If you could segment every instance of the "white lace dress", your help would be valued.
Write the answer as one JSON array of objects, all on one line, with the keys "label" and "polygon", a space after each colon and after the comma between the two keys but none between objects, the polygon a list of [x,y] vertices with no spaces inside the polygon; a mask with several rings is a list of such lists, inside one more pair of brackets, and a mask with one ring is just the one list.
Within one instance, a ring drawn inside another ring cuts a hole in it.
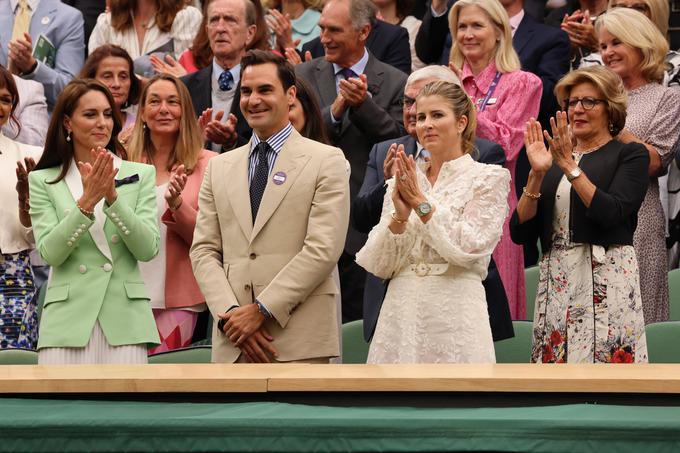
[{"label": "white lace dress", "polygon": [[[485,278],[490,257],[502,234],[502,226],[508,211],[507,199],[511,174],[504,168],[475,162],[468,154],[443,165],[435,185],[431,186],[424,173],[418,170],[418,182],[426,197],[437,210],[425,225],[413,213],[403,234],[395,235],[388,228],[393,210],[391,195],[395,180],[389,180],[380,223],[371,231],[367,243],[356,255],[356,262],[376,276],[390,281],[369,352],[368,363],[494,363],[495,356],[484,290],[481,281]],[[433,269],[428,275],[422,275],[428,266]],[[417,274],[412,270],[419,265]]]}]

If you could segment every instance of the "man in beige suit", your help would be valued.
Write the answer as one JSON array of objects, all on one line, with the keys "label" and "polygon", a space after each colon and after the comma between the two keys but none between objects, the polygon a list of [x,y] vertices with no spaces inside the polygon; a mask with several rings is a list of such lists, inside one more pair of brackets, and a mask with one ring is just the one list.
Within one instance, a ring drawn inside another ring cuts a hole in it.
[{"label": "man in beige suit", "polygon": [[288,112],[296,97],[294,68],[282,58],[272,53],[257,50],[248,52],[241,62],[240,108],[253,131],[253,137],[248,144],[210,160],[199,196],[199,210],[191,253],[194,272],[214,318],[219,321],[213,331],[212,362],[287,362],[296,361],[325,363],[339,352],[335,296],[338,290],[330,275],[343,249],[349,216],[349,175],[342,150],[304,138],[289,123]]}]

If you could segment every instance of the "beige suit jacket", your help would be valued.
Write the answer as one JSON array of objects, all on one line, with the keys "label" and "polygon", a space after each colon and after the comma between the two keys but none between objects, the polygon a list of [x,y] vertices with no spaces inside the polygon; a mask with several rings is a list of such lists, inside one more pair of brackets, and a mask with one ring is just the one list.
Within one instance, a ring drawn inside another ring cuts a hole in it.
[{"label": "beige suit jacket", "polygon": [[[339,292],[330,275],[343,249],[349,216],[349,174],[342,150],[304,138],[294,130],[277,157],[262,199],[254,226],[251,216],[248,175],[248,158],[250,143],[210,160],[199,195],[199,211],[190,254],[195,275],[215,320],[231,307],[253,303],[255,296],[274,316],[265,322],[265,326],[272,335],[281,362],[339,355],[339,349],[335,295]],[[212,337],[212,362],[235,362],[240,353],[215,326]],[[283,184],[274,184],[273,176],[286,174]]]}]

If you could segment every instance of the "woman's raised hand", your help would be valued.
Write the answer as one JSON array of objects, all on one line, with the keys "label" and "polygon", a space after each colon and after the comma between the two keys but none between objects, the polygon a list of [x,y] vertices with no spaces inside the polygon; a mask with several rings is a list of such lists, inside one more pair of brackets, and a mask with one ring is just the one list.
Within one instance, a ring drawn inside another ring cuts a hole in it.
[{"label": "woman's raised hand", "polygon": [[552,156],[546,147],[543,138],[543,132],[540,123],[533,118],[532,118],[526,123],[526,127],[524,137],[524,141],[528,159],[531,166],[531,170],[537,173],[543,174],[547,172],[552,165]]},{"label": "woman's raised hand", "polygon": [[16,173],[17,179],[16,190],[18,194],[19,204],[20,208],[28,210],[29,191],[28,180],[28,173],[34,169],[36,165],[34,159],[30,157],[25,157],[23,164],[22,161],[17,161]]},{"label": "woman's raised hand", "polygon": [[182,164],[173,170],[171,174],[167,189],[164,196],[169,208],[172,211],[179,209],[182,203],[182,198],[181,194],[186,184],[187,178],[185,171],[185,166]]},{"label": "woman's raised hand", "polygon": [[78,162],[78,167],[80,171],[83,188],[83,195],[78,201],[79,207],[85,211],[93,211],[95,206],[101,199],[105,198],[110,205],[116,200],[115,180],[115,176],[119,170],[113,167],[113,155],[106,150],[99,148],[96,150],[91,150],[92,163],[88,163]]},{"label": "woman's raised hand", "polygon": [[549,145],[549,150],[556,164],[562,169],[572,170],[574,160],[572,155],[573,145],[571,134],[568,125],[566,112],[558,111],[555,118],[551,117],[550,121],[552,133],[552,137],[547,131],[544,131],[544,135]]}]

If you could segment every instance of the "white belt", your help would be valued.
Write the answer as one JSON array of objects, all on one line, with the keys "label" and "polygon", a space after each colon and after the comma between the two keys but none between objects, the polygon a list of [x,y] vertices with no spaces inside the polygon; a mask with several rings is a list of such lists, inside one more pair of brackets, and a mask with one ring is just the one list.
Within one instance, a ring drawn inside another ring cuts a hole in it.
[{"label": "white belt", "polygon": [[420,262],[415,264],[410,264],[404,267],[399,273],[399,275],[415,275],[421,277],[436,275],[452,274],[452,270],[449,263],[428,263]]}]

